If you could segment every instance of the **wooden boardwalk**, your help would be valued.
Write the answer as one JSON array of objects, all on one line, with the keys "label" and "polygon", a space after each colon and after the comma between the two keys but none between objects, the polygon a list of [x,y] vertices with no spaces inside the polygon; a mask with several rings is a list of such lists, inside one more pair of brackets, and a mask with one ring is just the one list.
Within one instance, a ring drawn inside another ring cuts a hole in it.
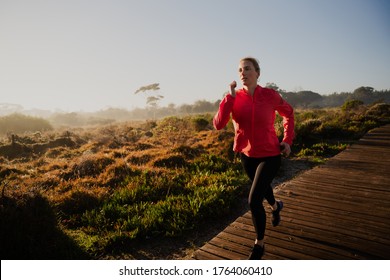
[{"label": "wooden boardwalk", "polygon": [[[372,130],[356,143],[324,164],[308,171],[288,182],[276,193],[276,198],[284,201],[284,208],[281,213],[282,221],[278,227],[273,227],[270,223],[270,210],[267,209],[267,224],[265,242],[265,254],[263,259],[298,259],[302,260],[313,259],[337,260],[344,259],[390,259],[390,124],[386,126]],[[232,260],[247,259],[254,242],[255,234],[249,211],[228,226],[220,233],[193,254],[193,259],[204,260],[227,259]]]}]

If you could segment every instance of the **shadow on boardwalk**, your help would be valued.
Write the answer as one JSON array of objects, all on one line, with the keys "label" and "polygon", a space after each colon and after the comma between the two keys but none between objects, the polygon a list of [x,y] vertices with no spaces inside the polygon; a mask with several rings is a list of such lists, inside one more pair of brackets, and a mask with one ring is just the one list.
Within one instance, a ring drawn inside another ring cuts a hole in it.
[{"label": "shadow on boardwalk", "polygon": [[[371,131],[355,144],[330,160],[325,164],[308,171],[283,185],[276,194],[277,198],[284,201],[285,207],[282,212],[282,223],[277,227],[272,227],[268,219],[265,239],[266,247],[265,259],[331,259],[335,260],[344,259],[390,259],[390,124]],[[246,212],[194,253],[193,259],[247,259],[253,245],[255,235],[250,212]]]}]

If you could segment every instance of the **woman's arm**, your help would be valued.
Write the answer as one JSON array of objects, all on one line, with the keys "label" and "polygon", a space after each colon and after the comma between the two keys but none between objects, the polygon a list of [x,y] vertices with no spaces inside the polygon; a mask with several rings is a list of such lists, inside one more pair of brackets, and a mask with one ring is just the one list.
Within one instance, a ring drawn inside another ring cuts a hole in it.
[{"label": "woman's arm", "polygon": [[229,121],[232,110],[234,103],[235,98],[231,95],[229,94],[225,96],[225,97],[220,103],[218,112],[216,114],[213,119],[213,124],[216,129],[219,130],[225,127]]},{"label": "woman's arm", "polygon": [[284,142],[291,146],[294,138],[295,137],[294,128],[294,111],[291,105],[284,100],[284,99],[280,97],[280,101],[276,108],[277,112],[281,115],[283,119],[284,135],[282,142]]},{"label": "woman's arm", "polygon": [[236,94],[235,91],[237,84],[234,80],[230,85],[230,93],[227,95],[225,97],[221,102],[218,111],[214,117],[213,122],[214,127],[218,130],[222,129],[226,126],[230,119],[230,115],[233,107]]}]

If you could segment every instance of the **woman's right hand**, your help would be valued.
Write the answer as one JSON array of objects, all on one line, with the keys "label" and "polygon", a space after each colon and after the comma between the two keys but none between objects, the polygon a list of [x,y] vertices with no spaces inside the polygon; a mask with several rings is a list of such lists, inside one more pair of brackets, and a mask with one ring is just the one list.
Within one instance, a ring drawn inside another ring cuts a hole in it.
[{"label": "woman's right hand", "polygon": [[230,93],[232,97],[235,97],[236,96],[235,89],[237,85],[236,81],[232,81],[234,82],[230,83]]}]

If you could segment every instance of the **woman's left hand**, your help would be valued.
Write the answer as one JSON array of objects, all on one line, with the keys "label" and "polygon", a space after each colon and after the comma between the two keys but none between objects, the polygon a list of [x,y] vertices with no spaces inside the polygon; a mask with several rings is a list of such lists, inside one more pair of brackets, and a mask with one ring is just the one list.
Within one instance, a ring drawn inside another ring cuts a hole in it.
[{"label": "woman's left hand", "polygon": [[290,155],[291,151],[290,145],[289,144],[285,142],[281,142],[280,144],[281,154],[282,154],[287,157]]}]

